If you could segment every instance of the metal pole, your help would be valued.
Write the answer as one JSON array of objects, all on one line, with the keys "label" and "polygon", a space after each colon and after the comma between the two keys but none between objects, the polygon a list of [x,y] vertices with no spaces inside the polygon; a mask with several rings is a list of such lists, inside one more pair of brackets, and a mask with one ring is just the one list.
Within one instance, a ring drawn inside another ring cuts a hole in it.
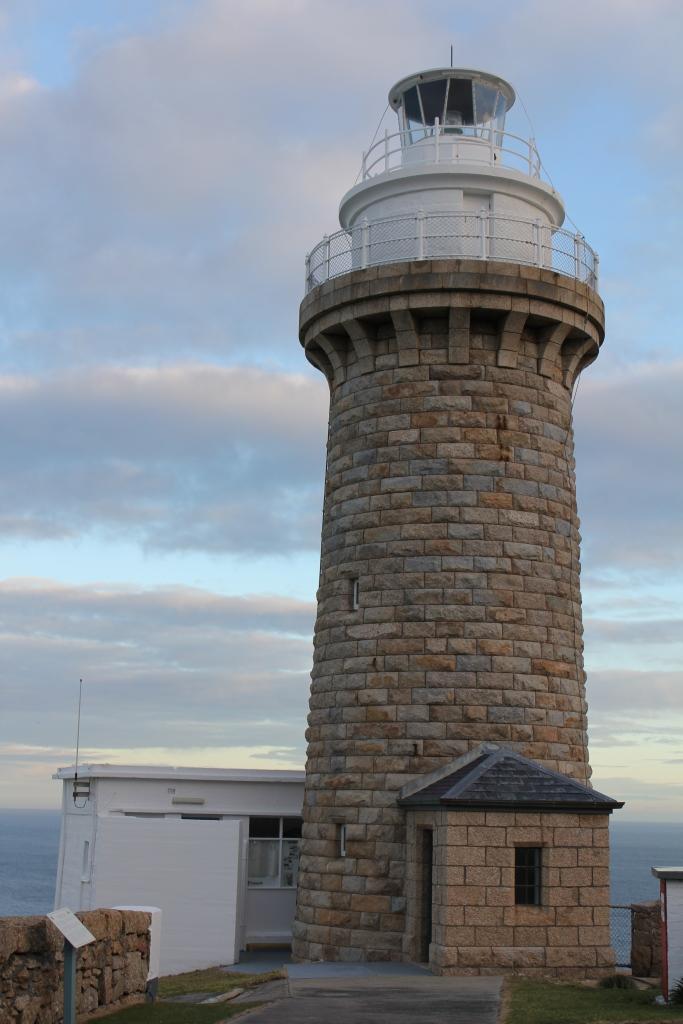
[{"label": "metal pole", "polygon": [[480,258],[485,260],[487,255],[486,236],[486,223],[487,219],[485,210],[482,208],[479,215],[480,223],[480,246],[481,244]]},{"label": "metal pole", "polygon": [[536,219],[533,224],[532,228],[534,241],[536,261],[536,265],[540,267],[543,265],[541,238],[540,221]]},{"label": "metal pole", "polygon": [[363,218],[361,230],[361,266],[364,270],[368,265],[369,259],[369,227],[367,218]]},{"label": "metal pole", "polygon": [[435,163],[439,164],[440,138],[440,127],[439,118],[437,117],[434,122],[435,138]]},{"label": "metal pole", "polygon": [[577,280],[581,280],[581,236],[575,234],[574,239],[574,248],[575,270],[575,276]]},{"label": "metal pole", "polygon": [[63,1024],[76,1024],[76,964],[78,951],[69,941],[65,939],[64,946],[64,977],[63,981],[64,1001],[64,1009]]},{"label": "metal pole", "polygon": [[424,225],[425,215],[423,210],[419,210],[417,216],[417,247],[418,249],[417,258],[421,260],[425,258],[424,235]]}]

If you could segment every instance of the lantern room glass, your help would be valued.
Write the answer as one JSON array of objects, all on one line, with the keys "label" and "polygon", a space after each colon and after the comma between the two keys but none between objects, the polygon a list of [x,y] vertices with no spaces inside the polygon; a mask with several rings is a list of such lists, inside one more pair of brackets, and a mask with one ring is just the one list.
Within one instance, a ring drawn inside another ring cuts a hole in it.
[{"label": "lantern room glass", "polygon": [[444,133],[482,138],[488,138],[490,131],[495,131],[497,143],[499,135],[503,130],[507,106],[506,97],[494,81],[473,77],[458,77],[445,75],[443,77],[415,83],[402,94],[398,111],[401,129],[407,132],[406,142],[410,144],[431,136],[436,122],[443,127]]}]

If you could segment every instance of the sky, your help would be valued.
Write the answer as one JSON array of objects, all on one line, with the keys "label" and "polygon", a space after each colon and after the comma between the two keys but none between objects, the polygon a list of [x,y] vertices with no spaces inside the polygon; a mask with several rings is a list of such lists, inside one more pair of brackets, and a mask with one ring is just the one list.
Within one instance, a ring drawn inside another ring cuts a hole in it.
[{"label": "sky", "polygon": [[486,4],[447,0],[85,0],[0,0],[0,765],[0,806],[56,807],[61,795],[51,773],[74,759],[78,679],[83,677],[82,761],[300,769],[302,762],[317,578],[328,393],[325,382],[304,360],[296,335],[306,252],[337,226],[336,211],[381,118],[391,84],[413,71],[447,64],[452,43],[456,65],[485,68],[511,81],[519,97],[507,127],[534,137],[572,220],[599,252],[608,331],[601,358],[582,377],[574,408],[592,764],[595,786],[628,803],[621,817],[669,821],[683,814],[683,337],[679,299],[682,277],[683,7],[678,0],[491,0]]}]

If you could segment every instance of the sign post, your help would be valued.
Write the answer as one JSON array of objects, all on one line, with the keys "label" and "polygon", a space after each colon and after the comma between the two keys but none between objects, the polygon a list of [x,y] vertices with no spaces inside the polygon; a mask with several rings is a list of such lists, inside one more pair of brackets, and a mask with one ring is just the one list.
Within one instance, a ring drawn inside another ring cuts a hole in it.
[{"label": "sign post", "polygon": [[81,947],[95,941],[95,938],[69,908],[61,908],[48,914],[48,918],[64,937],[64,977],[63,981],[64,1007],[63,1024],[76,1024],[76,1003],[77,999],[76,984],[76,974],[77,952]]}]

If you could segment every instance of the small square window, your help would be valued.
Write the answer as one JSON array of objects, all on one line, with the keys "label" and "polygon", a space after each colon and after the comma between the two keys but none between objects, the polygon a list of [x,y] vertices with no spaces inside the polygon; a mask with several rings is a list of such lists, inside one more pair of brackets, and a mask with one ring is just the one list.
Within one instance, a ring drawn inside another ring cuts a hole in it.
[{"label": "small square window", "polygon": [[359,596],[360,598],[359,579],[354,577],[351,582],[352,587],[351,590],[351,606],[352,610],[357,610],[359,607]]},{"label": "small square window", "polygon": [[520,846],[515,848],[515,904],[520,905],[541,905],[541,889],[542,847],[526,847]]},{"label": "small square window", "polygon": [[302,819],[298,817],[283,818],[282,833],[284,839],[297,839],[301,838],[302,830]]},{"label": "small square window", "polygon": [[251,817],[249,821],[249,834],[250,838],[280,838],[280,817]]}]

